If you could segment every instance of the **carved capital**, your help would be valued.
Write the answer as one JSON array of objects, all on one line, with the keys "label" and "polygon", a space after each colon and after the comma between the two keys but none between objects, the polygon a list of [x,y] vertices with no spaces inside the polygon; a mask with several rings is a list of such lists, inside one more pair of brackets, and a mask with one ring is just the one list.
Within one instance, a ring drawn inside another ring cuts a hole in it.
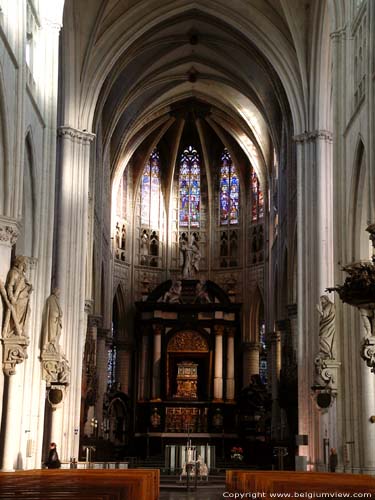
[{"label": "carved capital", "polygon": [[224,325],[215,325],[214,328],[215,335],[224,335]]},{"label": "carved capital", "polygon": [[19,224],[16,220],[4,217],[0,217],[0,244],[11,246],[14,245],[16,241],[19,234]]},{"label": "carved capital", "polygon": [[102,316],[100,315],[89,315],[88,318],[88,328],[97,327],[95,328],[101,327],[102,323]]},{"label": "carved capital", "polygon": [[312,388],[312,396],[318,409],[323,413],[328,411],[333,404],[338,392],[338,380],[341,363],[330,359],[324,359],[320,356],[317,356],[314,361],[316,374],[314,386]]},{"label": "carved capital", "polygon": [[27,347],[29,343],[29,339],[26,337],[15,337],[11,338],[2,338],[3,346],[3,369],[4,373],[8,376],[16,374],[16,365],[22,363],[27,357]]},{"label": "carved capital", "polygon": [[293,136],[293,140],[298,144],[302,144],[315,141],[318,140],[323,140],[328,142],[332,142],[333,138],[332,132],[325,130],[315,130],[313,131],[305,131],[304,133]]},{"label": "carved capital", "polygon": [[233,336],[234,338],[236,331],[236,327],[227,327],[226,330],[227,336]]},{"label": "carved capital", "polygon": [[371,368],[371,372],[375,373],[375,336],[370,336],[372,337],[366,337],[362,340],[361,351],[361,355],[362,359],[366,362],[367,366]]},{"label": "carved capital", "polygon": [[85,299],[85,313],[89,315],[92,311],[93,307],[93,301],[90,299]]},{"label": "carved capital", "polygon": [[57,384],[61,386],[65,386],[69,385],[70,379],[70,368],[69,363],[67,359],[64,354],[59,353],[55,353],[43,352],[41,356],[42,362],[42,377],[46,382],[48,388],[53,384]]},{"label": "carved capital", "polygon": [[156,325],[153,325],[154,334],[157,335],[162,335],[164,332],[164,326],[159,324],[154,324]]},{"label": "carved capital", "polygon": [[328,387],[333,391],[337,391],[338,385],[338,371],[341,364],[334,360],[329,359],[325,359],[321,356],[318,355],[314,361],[316,375],[315,382],[317,386]]},{"label": "carved capital", "polygon": [[86,130],[81,130],[68,126],[60,126],[58,129],[58,136],[62,137],[66,137],[72,139],[73,141],[81,143],[87,145],[91,143],[94,139],[96,137],[95,134],[87,132]]}]

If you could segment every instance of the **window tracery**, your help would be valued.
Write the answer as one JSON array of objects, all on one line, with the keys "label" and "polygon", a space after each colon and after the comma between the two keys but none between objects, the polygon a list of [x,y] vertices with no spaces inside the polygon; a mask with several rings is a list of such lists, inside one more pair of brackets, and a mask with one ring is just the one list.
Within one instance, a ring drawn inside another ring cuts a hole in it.
[{"label": "window tracery", "polygon": [[220,179],[220,224],[223,225],[228,224],[239,224],[239,180],[235,166],[233,165],[231,157],[227,149],[225,148],[221,158]]},{"label": "window tracery", "polygon": [[126,261],[127,243],[127,233],[128,229],[127,216],[127,208],[128,186],[128,168],[124,172],[119,185],[116,202],[116,222],[114,240],[114,251],[116,260]]},{"label": "window tracery", "polygon": [[149,159],[145,166],[142,174],[140,190],[140,216],[141,228],[139,242],[139,261],[141,265],[153,267],[160,267],[161,262],[160,241],[160,231],[162,215],[162,202],[160,176],[160,156],[156,147],[151,154]]},{"label": "window tracery", "polygon": [[225,148],[221,156],[219,175],[219,224],[220,228],[219,237],[219,266],[222,268],[235,267],[239,265],[239,247],[238,243],[239,237],[239,217],[240,187],[238,174],[235,166],[232,161],[229,151]]},{"label": "window tracery", "polygon": [[200,223],[200,160],[198,151],[191,145],[182,152],[180,163],[179,178],[179,225],[183,227],[187,227],[200,228]]},{"label": "window tracery", "polygon": [[257,223],[261,219],[263,219],[264,215],[264,200],[263,193],[260,187],[260,183],[257,175],[253,167],[251,169],[251,218],[253,223]]}]

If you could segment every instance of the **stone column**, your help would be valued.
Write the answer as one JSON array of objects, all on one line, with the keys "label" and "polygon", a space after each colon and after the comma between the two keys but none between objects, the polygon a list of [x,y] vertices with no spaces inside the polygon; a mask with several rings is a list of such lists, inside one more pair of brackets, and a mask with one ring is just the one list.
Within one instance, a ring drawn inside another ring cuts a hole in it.
[{"label": "stone column", "polygon": [[121,390],[128,395],[131,389],[132,385],[131,375],[132,367],[132,352],[133,348],[131,343],[125,342],[117,342],[117,361],[118,373],[116,378],[121,386]]},{"label": "stone column", "polygon": [[232,327],[227,329],[227,360],[226,358],[227,363],[226,382],[226,400],[232,402],[235,398],[235,388],[234,369],[234,365],[235,361],[234,356],[234,343],[235,329],[236,328]]},{"label": "stone column", "polygon": [[365,364],[366,363],[361,362],[361,367],[362,389],[361,395],[362,403],[362,432],[363,440],[362,444],[363,448],[362,450],[363,464],[361,473],[373,475],[375,474],[375,423],[369,419],[375,415],[375,376]]},{"label": "stone column", "polygon": [[161,395],[160,386],[160,373],[161,351],[161,339],[163,328],[161,325],[154,325],[154,336],[153,359],[152,382],[152,400],[160,400],[160,393]]},{"label": "stone column", "polygon": [[243,388],[250,384],[252,375],[259,375],[259,364],[260,344],[257,342],[248,342],[243,344]]},{"label": "stone column", "polygon": [[102,328],[97,327],[97,356],[96,361],[97,379],[98,383],[97,388],[97,398],[95,408],[95,415],[100,424],[103,420],[103,397],[107,390],[108,378],[107,368],[108,364],[108,357],[107,338],[110,334],[110,331]]},{"label": "stone column", "polygon": [[224,326],[218,324],[215,328],[215,354],[214,377],[214,401],[219,402],[223,402],[223,342]]},{"label": "stone column", "polygon": [[146,400],[148,396],[148,371],[149,349],[149,338],[146,332],[143,331],[141,347],[141,351],[139,367],[139,383],[138,400],[142,401]]},{"label": "stone column", "polygon": [[309,446],[299,450],[313,465],[319,456],[319,444],[322,438],[319,431],[319,416],[310,394],[314,376],[312,362],[318,349],[318,336],[314,333],[319,331],[319,318],[315,307],[327,287],[334,285],[333,265],[335,261],[333,257],[333,178],[332,155],[332,135],[331,131],[318,129],[305,132],[294,137],[297,156],[297,230],[299,237],[297,243],[297,260],[298,266],[297,281],[298,331],[297,343],[298,347],[297,359],[310,360],[310,362],[298,363],[298,414],[299,424],[298,434],[309,435]]},{"label": "stone column", "polygon": [[49,442],[55,442],[59,453],[61,449],[62,435],[62,431],[63,423],[62,425],[63,410],[63,406],[61,405],[51,409],[51,424],[50,437]]},{"label": "stone column", "polygon": [[59,184],[61,188],[57,214],[56,274],[57,284],[61,291],[61,307],[63,312],[64,324],[63,349],[72,367],[71,376],[71,381],[63,409],[63,419],[64,433],[60,456],[67,459],[71,456],[79,456],[74,431],[77,425],[77,417],[80,413],[81,405],[81,387],[83,354],[87,325],[87,318],[85,310],[86,263],[87,253],[89,173],[90,157],[90,147],[95,135],[67,125],[59,127],[58,131],[60,148]]},{"label": "stone column", "polygon": [[[98,338],[97,330],[102,324],[102,317],[99,315],[88,314],[87,329],[83,361],[82,386],[82,395],[86,400],[85,404],[89,407],[99,406],[96,405],[98,398],[98,387],[99,381],[97,364],[98,364]],[[101,427],[99,427],[99,434],[101,431]],[[97,421],[101,424],[101,420]]]},{"label": "stone column", "polygon": [[22,401],[20,396],[22,393],[24,379],[23,378],[24,371],[23,366],[18,368],[11,376],[9,373],[6,379],[7,394],[6,409],[3,410],[6,411],[5,426],[2,430],[4,433],[4,444],[2,466],[2,471],[12,471],[22,465],[18,463],[19,439],[22,415],[20,411],[22,407]]},{"label": "stone column", "polygon": [[280,436],[281,423],[280,418],[280,409],[278,401],[278,384],[280,379],[281,361],[281,338],[279,332],[274,332],[271,337],[271,384],[272,406],[272,437],[278,439]]}]

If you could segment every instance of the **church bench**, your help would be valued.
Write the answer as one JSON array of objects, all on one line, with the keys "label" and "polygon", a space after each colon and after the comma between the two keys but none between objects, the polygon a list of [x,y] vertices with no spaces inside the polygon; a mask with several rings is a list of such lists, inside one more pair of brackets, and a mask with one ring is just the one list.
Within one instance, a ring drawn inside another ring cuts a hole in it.
[{"label": "church bench", "polygon": [[275,493],[292,493],[313,492],[317,493],[330,492],[353,493],[358,492],[375,494],[375,480],[372,476],[334,473],[278,471],[248,471],[240,470],[238,471],[227,471],[226,480],[226,486],[228,491],[233,492],[264,492],[268,495],[270,492]]},{"label": "church bench", "polygon": [[11,498],[27,498],[31,500],[38,498],[78,498],[82,500],[90,499],[95,500],[155,500],[159,499],[160,471],[148,469],[120,470],[43,470],[21,471],[9,473],[0,473],[0,499]]}]

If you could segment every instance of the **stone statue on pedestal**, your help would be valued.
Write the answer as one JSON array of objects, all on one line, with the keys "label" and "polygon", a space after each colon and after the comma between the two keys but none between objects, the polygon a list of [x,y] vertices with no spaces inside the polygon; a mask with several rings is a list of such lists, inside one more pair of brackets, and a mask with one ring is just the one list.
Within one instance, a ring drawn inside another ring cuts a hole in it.
[{"label": "stone statue on pedestal", "polygon": [[47,299],[44,310],[42,328],[42,335],[43,341],[42,350],[48,352],[59,352],[60,348],[59,341],[60,341],[62,326],[62,311],[59,303],[60,291],[58,288],[54,288],[51,295]]},{"label": "stone statue on pedestal", "polygon": [[334,339],[335,333],[335,307],[334,303],[330,301],[329,297],[326,295],[322,295],[320,298],[320,302],[317,306],[317,309],[320,315],[319,330],[319,355],[324,359],[334,359],[333,346]]},{"label": "stone statue on pedestal", "polygon": [[2,332],[3,339],[13,337],[27,337],[26,325],[30,310],[29,305],[30,295],[33,289],[26,277],[27,263],[27,258],[23,256],[17,256],[13,265],[8,274],[5,286],[0,281],[0,292],[3,299],[4,307],[5,311]]},{"label": "stone statue on pedestal", "polygon": [[70,374],[70,368],[69,363],[65,355],[62,351],[60,345],[60,339],[62,331],[62,310],[59,302],[60,292],[59,288],[54,288],[50,296],[47,298],[43,313],[42,332],[42,349],[41,356],[43,372],[43,378],[46,382],[48,387],[54,384],[59,384],[65,386],[69,384]]}]

